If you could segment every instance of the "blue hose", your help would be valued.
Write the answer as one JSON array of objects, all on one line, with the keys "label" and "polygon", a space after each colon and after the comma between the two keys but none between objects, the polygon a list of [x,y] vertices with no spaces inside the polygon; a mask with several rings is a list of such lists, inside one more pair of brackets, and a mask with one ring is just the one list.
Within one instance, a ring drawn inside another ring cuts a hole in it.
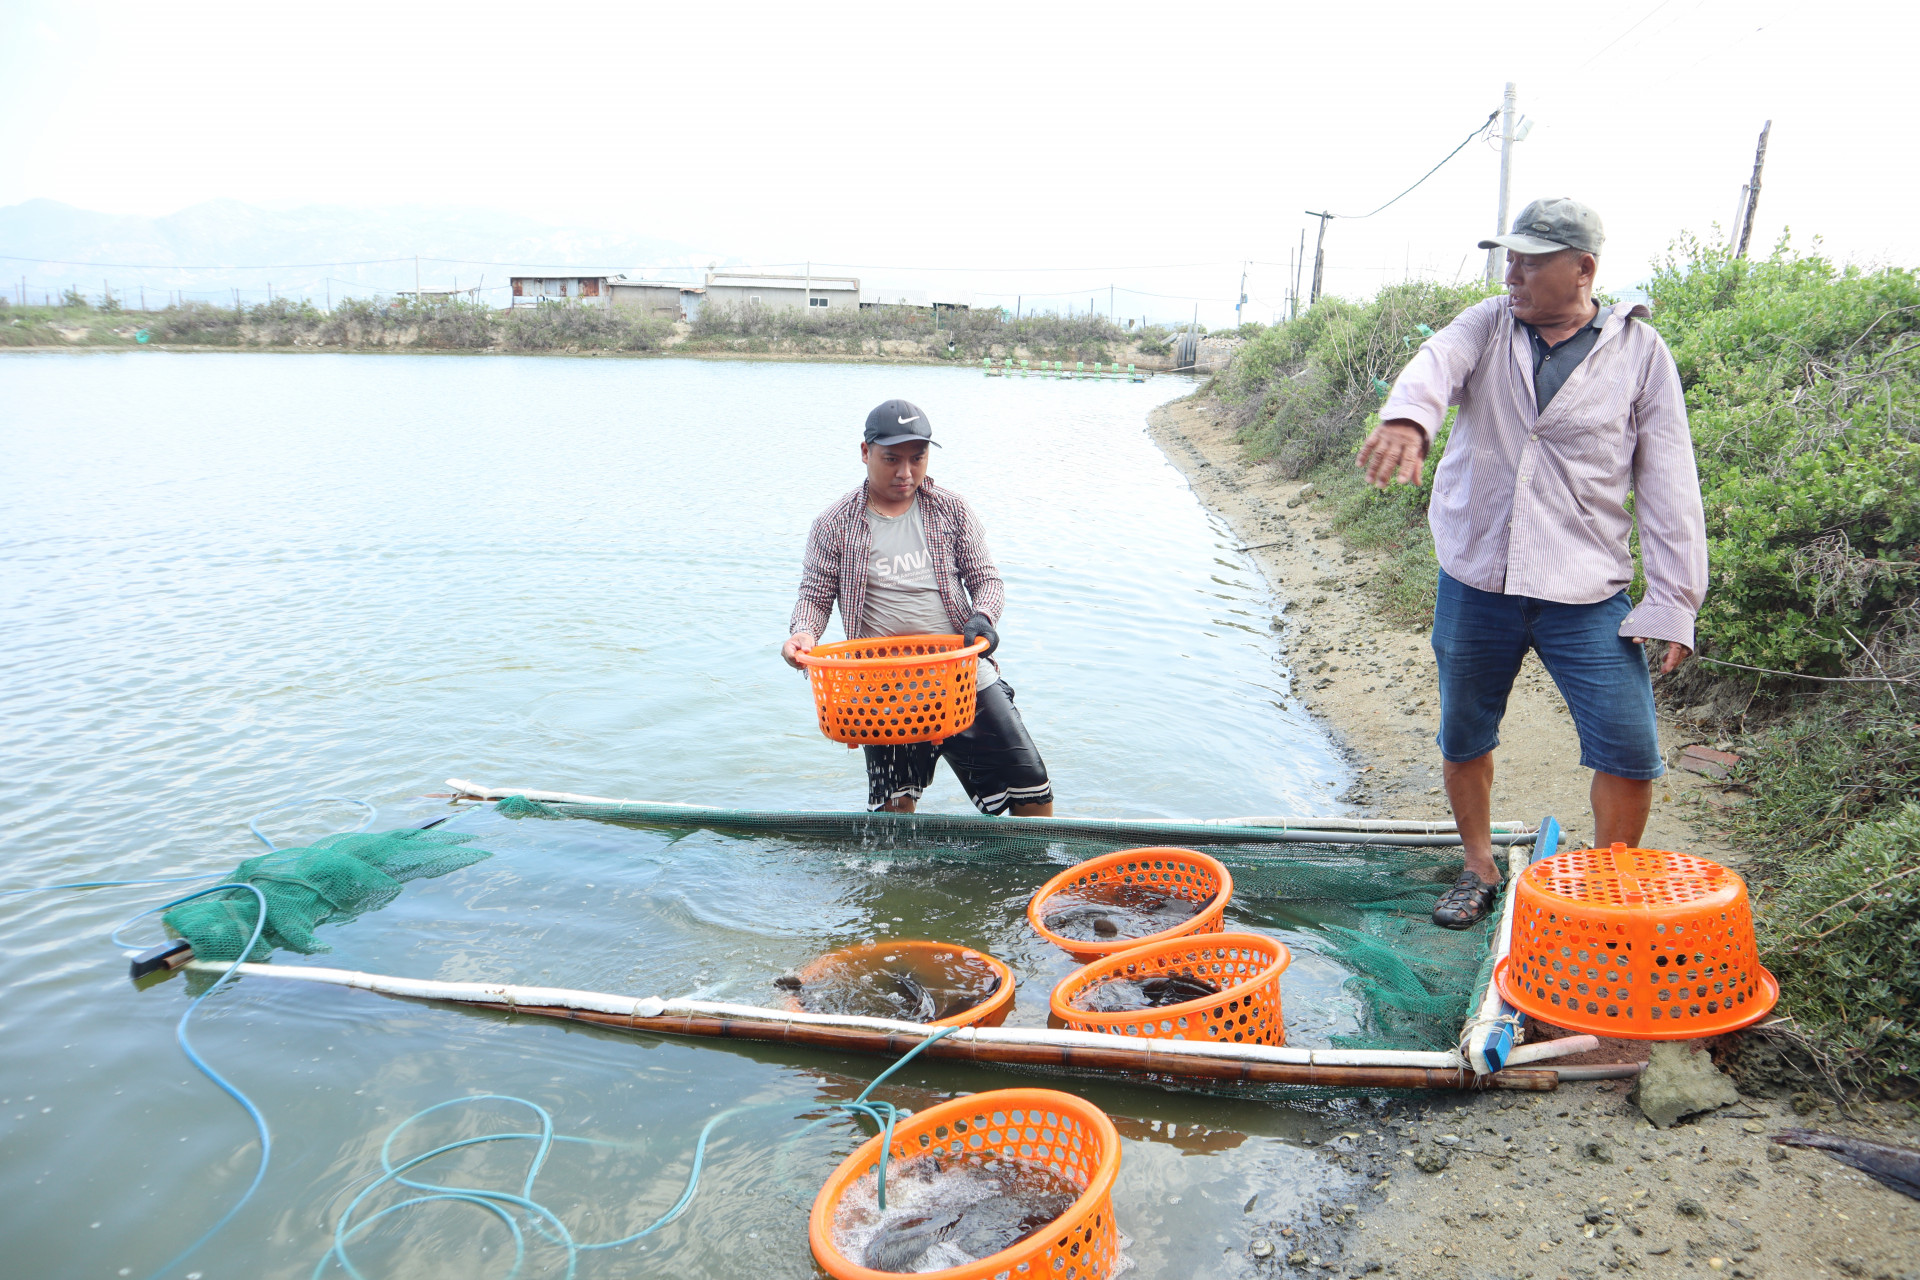
[{"label": "blue hose", "polygon": [[[574,1278],[580,1253],[628,1246],[666,1226],[685,1211],[697,1193],[709,1136],[721,1122],[733,1116],[776,1104],[732,1108],[711,1118],[699,1133],[687,1184],[677,1201],[649,1226],[619,1239],[592,1243],[578,1243],[554,1212],[533,1198],[534,1184],[555,1142],[571,1142],[604,1146],[623,1145],[553,1133],[552,1115],[536,1103],[508,1095],[482,1094],[448,1100],[413,1114],[390,1131],[380,1150],[381,1173],[354,1197],[336,1223],[333,1244],[314,1266],[312,1280],[318,1280],[333,1261],[353,1280],[367,1280],[348,1257],[347,1244],[382,1218],[409,1208],[430,1203],[466,1203],[489,1212],[506,1224],[512,1235],[515,1259],[504,1280],[517,1280],[526,1262],[526,1237],[505,1206],[517,1207],[528,1213],[543,1236],[566,1251],[566,1278]],[[489,1134],[453,1141],[395,1165],[391,1149],[404,1130],[425,1117],[444,1108],[484,1101],[501,1102],[527,1108],[539,1119],[539,1132]],[[435,1158],[472,1146],[502,1141],[530,1141],[538,1144],[517,1193],[469,1187],[444,1186],[405,1176]],[[882,1128],[882,1140],[878,1178],[879,1208],[885,1210],[885,1177],[894,1123],[905,1112],[886,1101],[868,1101],[872,1092],[926,1048],[959,1028],[939,1027],[867,1085],[852,1102],[830,1104],[832,1109],[866,1116]],[[390,1183],[424,1193],[389,1205],[356,1222],[355,1214],[369,1196]],[[830,1119],[831,1115],[814,1121],[795,1133],[786,1146]]]},{"label": "blue hose", "polygon": [[258,942],[267,917],[267,904],[263,893],[254,884],[225,883],[196,891],[133,916],[113,931],[112,940],[118,946],[135,946],[120,937],[122,931],[137,921],[206,895],[234,890],[252,893],[259,901],[259,912],[250,941],[207,990],[192,1000],[176,1024],[176,1040],[186,1057],[197,1069],[244,1109],[256,1127],[261,1149],[256,1172],[242,1196],[193,1243],[151,1274],[150,1280],[158,1280],[199,1249],[240,1212],[261,1184],[270,1161],[271,1140],[267,1122],[258,1107],[243,1093],[208,1064],[193,1047],[188,1036],[188,1024],[195,1011],[233,977],[239,965]]},{"label": "blue hose", "polygon": [[368,812],[366,817],[356,831],[365,831],[377,815],[377,808],[366,800],[341,796],[316,796],[307,797],[277,805],[255,815],[248,822],[249,831],[270,850],[277,851],[277,846],[259,829],[258,821],[270,814],[323,801],[333,801],[360,806]]},{"label": "blue hose", "polygon": [[[391,1130],[380,1151],[382,1172],[353,1198],[337,1222],[332,1245],[313,1267],[316,1280],[333,1261],[354,1280],[367,1280],[348,1258],[347,1243],[385,1217],[419,1205],[444,1202],[469,1204],[487,1211],[508,1227],[516,1258],[505,1280],[517,1280],[527,1259],[525,1235],[507,1205],[526,1211],[543,1237],[566,1250],[566,1278],[574,1280],[580,1253],[626,1246],[662,1229],[684,1213],[697,1193],[709,1137],[722,1120],[774,1104],[734,1107],[711,1118],[700,1130],[687,1183],[678,1200],[649,1226],[614,1241],[578,1243],[558,1216],[532,1197],[534,1184],[556,1141],[615,1147],[621,1144],[554,1133],[551,1114],[535,1103],[508,1095],[482,1094],[448,1100],[416,1113]],[[229,982],[259,941],[269,913],[265,895],[253,884],[228,882],[200,889],[134,915],[115,928],[109,938],[118,947],[139,947],[121,934],[140,920],[202,897],[229,891],[252,893],[260,905],[250,939],[219,977],[187,1006],[176,1025],[176,1041],[192,1065],[243,1108],[254,1125],[261,1149],[254,1176],[238,1200],[193,1242],[150,1275],[149,1280],[159,1280],[211,1240],[247,1205],[262,1183],[271,1159],[271,1137],[267,1121],[257,1105],[202,1058],[189,1039],[188,1024],[198,1008]],[[443,1108],[491,1100],[526,1107],[539,1118],[539,1132],[489,1134],[445,1144],[395,1165],[391,1154],[395,1141],[410,1125]],[[407,1177],[407,1173],[441,1156],[475,1145],[503,1141],[535,1141],[538,1145],[518,1194],[474,1188],[444,1186]],[[879,1209],[885,1211],[885,1180],[894,1124],[905,1111],[885,1101],[868,1101],[872,1092],[926,1048],[959,1028],[950,1026],[935,1030],[867,1085],[852,1102],[829,1104],[833,1109],[867,1117],[880,1126],[882,1138],[877,1176]],[[0,891],[0,897],[36,892],[192,882],[216,878],[217,874],[75,882]],[[275,812],[325,799],[365,807],[368,816],[357,830],[364,831],[378,814],[372,803],[348,797],[322,795],[275,806],[248,819],[249,831],[272,851],[278,848],[258,827],[259,820]],[[355,1213],[369,1196],[390,1183],[423,1193],[379,1209],[356,1223]],[[793,1135],[785,1148],[832,1116],[811,1122]]]}]

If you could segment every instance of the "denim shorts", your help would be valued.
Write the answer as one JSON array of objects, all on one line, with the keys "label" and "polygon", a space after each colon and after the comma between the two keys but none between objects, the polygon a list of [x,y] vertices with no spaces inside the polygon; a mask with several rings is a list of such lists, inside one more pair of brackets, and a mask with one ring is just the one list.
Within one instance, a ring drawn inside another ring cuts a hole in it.
[{"label": "denim shorts", "polygon": [[1459,582],[1442,570],[1440,574],[1432,640],[1438,666],[1441,718],[1437,742],[1447,762],[1462,763],[1486,754],[1499,744],[1499,728],[1514,680],[1529,648],[1537,652],[1565,701],[1578,731],[1582,766],[1625,779],[1650,780],[1666,772],[1659,747],[1650,675],[1644,648],[1617,633],[1632,604],[1625,590],[1598,603],[1575,605],[1482,591]]}]

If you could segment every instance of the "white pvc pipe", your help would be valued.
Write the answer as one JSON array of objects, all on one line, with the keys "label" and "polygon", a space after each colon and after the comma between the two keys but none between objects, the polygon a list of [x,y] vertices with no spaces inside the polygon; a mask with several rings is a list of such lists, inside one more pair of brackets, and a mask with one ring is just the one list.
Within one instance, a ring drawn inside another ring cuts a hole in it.
[{"label": "white pvc pipe", "polygon": [[[385,995],[492,1005],[570,1008],[638,1019],[652,1019],[677,1015],[717,1017],[785,1025],[835,1027],[925,1037],[934,1030],[923,1024],[880,1018],[813,1014],[712,1001],[622,996],[560,988],[437,981],[314,967],[247,963],[235,966],[241,976],[274,978],[354,988]],[[1316,1049],[1163,1039],[1037,1028],[968,1028],[948,1034],[947,1039],[961,1043],[1098,1048],[1125,1047],[1172,1055],[1231,1061],[1333,1066],[1385,1066],[1458,1070],[1466,1065],[1456,1052]],[[223,962],[193,961],[186,967],[217,974],[229,967]],[[1542,1047],[1544,1056],[1596,1047],[1597,1043],[1554,1051],[1549,1046],[1571,1044],[1557,1040]]]},{"label": "white pvc pipe", "polygon": [[1591,1035],[1574,1035],[1555,1040],[1545,1041],[1517,1047],[1509,1054],[1505,1066],[1516,1067],[1560,1057],[1597,1050],[1601,1046],[1598,1038]]},{"label": "white pvc pipe", "polygon": [[512,795],[518,795],[529,800],[557,803],[614,805],[631,804],[643,804],[661,807],[690,808],[703,807],[676,802],[641,801],[590,796],[571,793],[528,789],[503,789],[487,787],[468,781],[449,778],[445,783],[460,793],[459,798],[497,800]]},{"label": "white pvc pipe", "polygon": [[[1416,834],[1457,834],[1456,823],[1445,820],[1368,819],[1337,817],[1274,816],[1246,816],[1240,817],[1190,820],[1186,825],[1240,826],[1333,831],[1362,831]],[[1493,831],[1504,833],[1524,833],[1533,831],[1532,825],[1524,822],[1503,821],[1490,824]]]}]

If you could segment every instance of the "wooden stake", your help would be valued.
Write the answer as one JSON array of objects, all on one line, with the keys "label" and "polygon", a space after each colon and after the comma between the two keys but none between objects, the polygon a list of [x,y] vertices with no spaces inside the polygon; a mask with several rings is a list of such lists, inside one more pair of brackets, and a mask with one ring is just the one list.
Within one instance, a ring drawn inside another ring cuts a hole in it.
[{"label": "wooden stake", "polygon": [[1746,257],[1761,187],[1761,179],[1771,123],[1769,119],[1764,124],[1758,140],[1752,177],[1748,188],[1747,201],[1735,257],[1742,260]]}]

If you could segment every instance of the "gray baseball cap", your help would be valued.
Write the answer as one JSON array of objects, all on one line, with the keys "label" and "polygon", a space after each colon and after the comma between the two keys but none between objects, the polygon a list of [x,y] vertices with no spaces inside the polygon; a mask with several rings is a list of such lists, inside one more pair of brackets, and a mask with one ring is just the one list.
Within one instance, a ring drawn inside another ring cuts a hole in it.
[{"label": "gray baseball cap", "polygon": [[1480,241],[1478,247],[1485,250],[1498,247],[1525,254],[1547,254],[1570,248],[1598,256],[1605,240],[1600,217],[1594,210],[1567,197],[1538,199],[1528,204],[1514,220],[1510,234]]},{"label": "gray baseball cap", "polygon": [[937,446],[938,442],[932,441],[930,424],[923,410],[905,399],[891,399],[875,407],[866,418],[863,438],[865,443],[882,447],[911,442],[922,442]]}]

